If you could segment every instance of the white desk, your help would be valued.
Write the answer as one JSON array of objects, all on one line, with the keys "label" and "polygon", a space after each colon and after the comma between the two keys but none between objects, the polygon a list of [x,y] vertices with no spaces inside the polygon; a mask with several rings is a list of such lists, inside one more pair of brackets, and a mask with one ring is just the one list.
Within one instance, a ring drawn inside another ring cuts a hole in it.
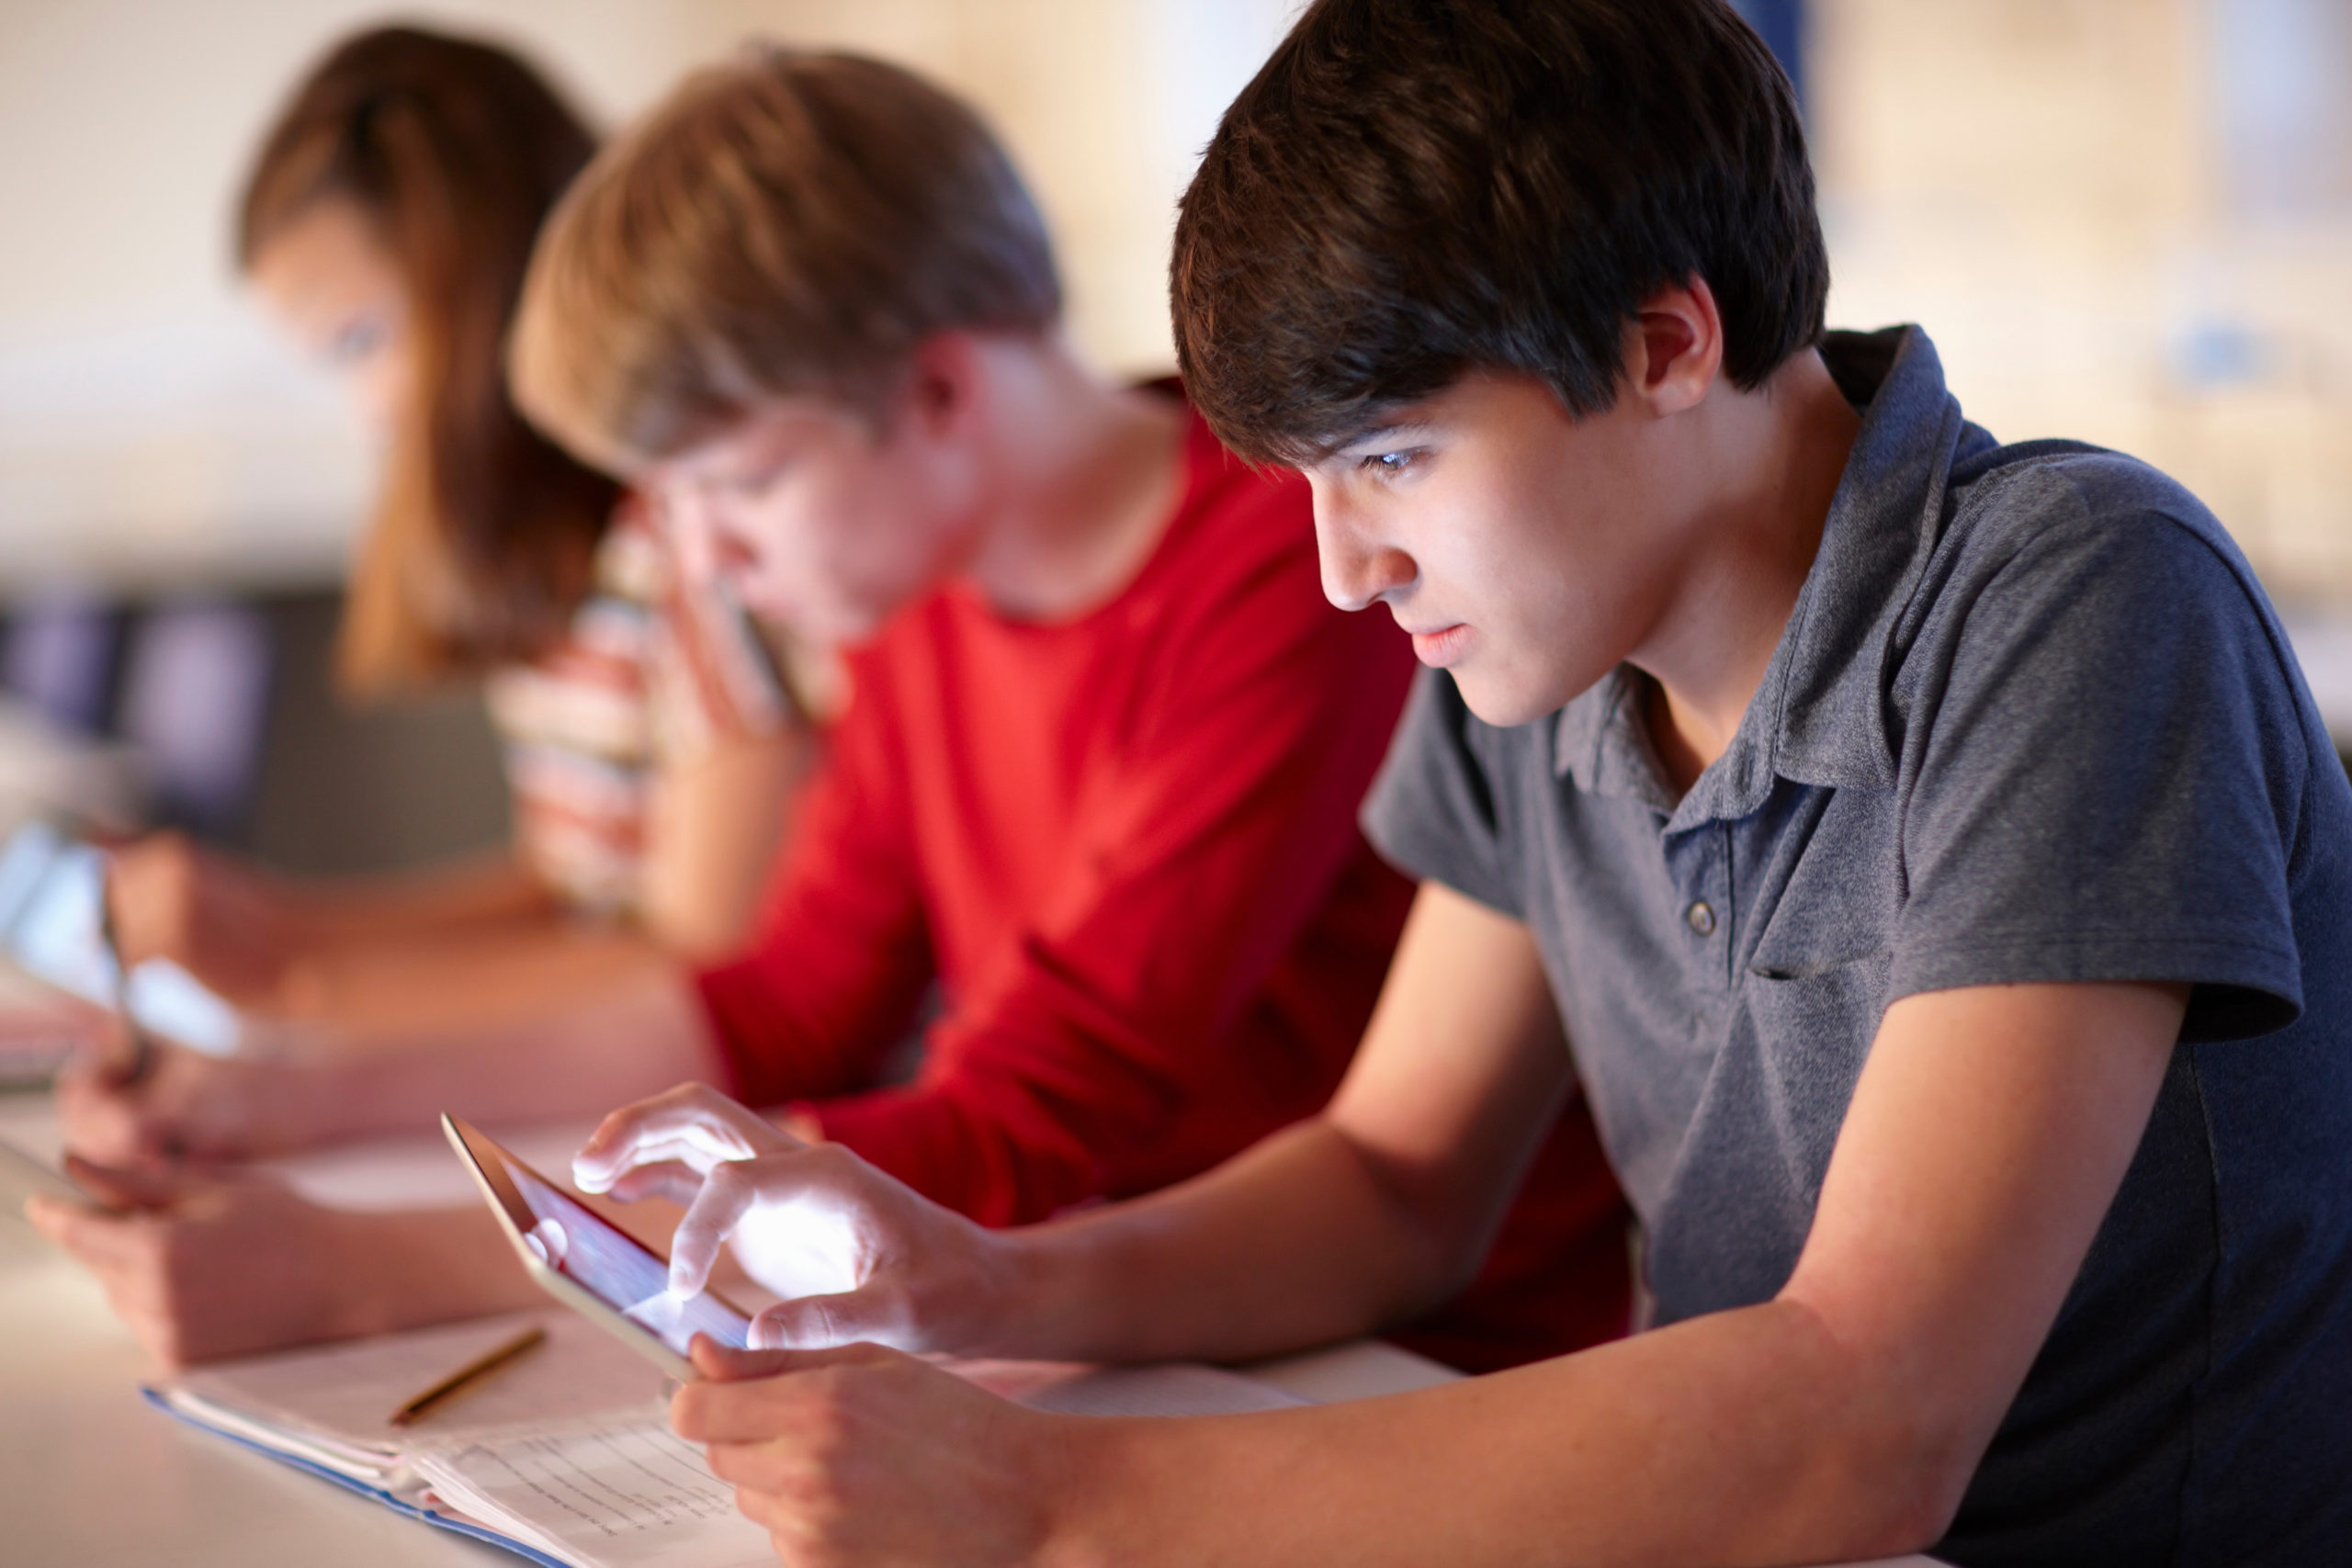
[{"label": "white desk", "polygon": [[[331,1562],[338,1568],[423,1568],[515,1563],[507,1553],[411,1521],[368,1500],[164,1417],[141,1403],[136,1384],[154,1372],[87,1274],[39,1239],[17,1213],[0,1214],[0,1564],[70,1568],[258,1568]],[[1447,1369],[1375,1340],[1253,1368],[1254,1374],[1321,1402],[1403,1392],[1452,1379]],[[412,1199],[471,1201],[465,1177],[433,1144],[286,1162],[296,1184],[321,1201],[358,1196],[363,1172],[404,1169]],[[23,1096],[0,1099],[0,1138],[40,1153],[54,1145],[45,1104]],[[526,1160],[576,1142],[580,1129],[560,1129],[514,1140]],[[1908,1568],[1934,1568],[1926,1559],[1904,1559]]]}]

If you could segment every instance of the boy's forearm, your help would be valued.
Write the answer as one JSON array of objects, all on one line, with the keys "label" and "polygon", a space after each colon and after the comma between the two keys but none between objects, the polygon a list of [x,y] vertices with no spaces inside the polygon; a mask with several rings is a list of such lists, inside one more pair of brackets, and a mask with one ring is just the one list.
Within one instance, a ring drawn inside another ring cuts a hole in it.
[{"label": "boy's forearm", "polygon": [[341,1136],[416,1130],[447,1111],[491,1123],[592,1117],[686,1079],[709,1080],[720,1073],[720,1055],[684,976],[671,960],[655,958],[577,988],[566,999],[469,1026],[452,1026],[424,1039],[365,1041],[288,1070],[306,1075],[322,1130]]},{"label": "boy's forearm", "polygon": [[1417,1311],[1464,1280],[1476,1259],[1442,1239],[1442,1227],[1385,1190],[1355,1145],[1320,1117],[1278,1134],[1218,1168],[1161,1193],[1005,1235],[1012,1279],[990,1353],[1080,1360],[1248,1359],[1355,1336]]},{"label": "boy's forearm", "polygon": [[305,960],[290,976],[277,1005],[249,1014],[258,1031],[282,1031],[288,1054],[344,1055],[434,1044],[537,1021],[674,967],[675,961],[645,938],[626,931],[540,922],[514,927],[441,933],[325,953]]},{"label": "boy's forearm", "polygon": [[1051,1562],[1079,1564],[1295,1563],[1300,1562],[1515,1564],[1535,1560],[1667,1564],[1848,1561],[1918,1551],[1941,1534],[1973,1457],[1939,1447],[1934,1423],[1905,1404],[1886,1370],[1860,1366],[1802,1306],[1778,1302],[1702,1319],[1555,1361],[1401,1396],[1259,1416],[1102,1424],[1071,1435],[1054,1495]]},{"label": "boy's forearm", "polygon": [[557,910],[553,895],[509,850],[406,874],[315,884],[300,887],[300,923],[312,951],[329,952],[447,932],[455,928],[537,922],[549,919]]}]

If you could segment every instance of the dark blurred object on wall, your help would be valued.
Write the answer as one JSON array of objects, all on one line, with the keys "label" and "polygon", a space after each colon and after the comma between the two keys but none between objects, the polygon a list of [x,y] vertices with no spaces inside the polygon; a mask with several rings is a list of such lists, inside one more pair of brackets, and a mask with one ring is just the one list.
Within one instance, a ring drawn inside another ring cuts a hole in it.
[{"label": "dark blurred object on wall", "polygon": [[28,602],[8,620],[0,659],[0,684],[28,706],[64,729],[94,735],[103,731],[110,710],[120,632],[119,615],[103,604],[73,592],[58,592]]},{"label": "dark blurred object on wall", "polygon": [[196,599],[119,605],[67,594],[26,601],[0,619],[0,688],[64,735],[126,750],[137,760],[150,819],[242,851],[281,871],[316,874],[371,872],[419,865],[503,841],[508,801],[492,735],[475,694],[426,695],[355,708],[332,691],[333,646],[341,606],[337,594],[318,591],[244,599]]},{"label": "dark blurred object on wall", "polygon": [[350,874],[422,865],[503,843],[509,835],[509,796],[495,740],[477,690],[466,688],[355,706],[333,688],[334,648],[341,610],[339,595],[322,592],[276,600],[266,605],[279,648],[278,673],[249,829],[239,847],[270,865],[308,874]]},{"label": "dark blurred object on wall", "polygon": [[244,830],[258,776],[272,687],[274,640],[265,613],[251,605],[216,600],[156,604],[127,619],[110,728],[143,760],[155,810],[162,819],[213,839],[233,839]]}]

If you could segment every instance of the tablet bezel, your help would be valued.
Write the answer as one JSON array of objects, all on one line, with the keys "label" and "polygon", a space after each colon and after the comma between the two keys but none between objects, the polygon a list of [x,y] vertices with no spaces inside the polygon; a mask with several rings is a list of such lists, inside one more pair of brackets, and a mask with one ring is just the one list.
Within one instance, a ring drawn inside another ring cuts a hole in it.
[{"label": "tablet bezel", "polygon": [[[547,1292],[594,1321],[679,1381],[695,1381],[700,1376],[689,1360],[668,1346],[652,1330],[627,1316],[623,1310],[544,1260],[526,1238],[538,1219],[503,1169],[509,1164],[560,1192],[565,1189],[462,1120],[446,1112],[441,1118],[443,1130],[478,1186],[530,1278]],[[596,1222],[666,1268],[667,1260],[660,1252],[591,1209],[586,1210]],[[705,1292],[707,1298],[749,1324],[752,1315],[716,1292]]]}]

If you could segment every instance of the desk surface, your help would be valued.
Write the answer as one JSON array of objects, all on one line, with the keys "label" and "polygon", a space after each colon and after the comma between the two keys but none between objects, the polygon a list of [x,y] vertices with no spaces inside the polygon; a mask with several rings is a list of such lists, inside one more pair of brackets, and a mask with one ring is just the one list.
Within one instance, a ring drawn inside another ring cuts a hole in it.
[{"label": "desk surface", "polygon": [[[154,1370],[116,1319],[91,1277],[39,1239],[14,1208],[0,1215],[0,1554],[8,1563],[80,1568],[263,1568],[330,1561],[341,1568],[512,1564],[518,1560],[491,1547],[421,1526],[368,1500],[159,1416],[141,1402],[136,1386]],[[1255,1374],[1322,1402],[1405,1391],[1452,1378],[1444,1368],[1374,1340],[1255,1368]],[[302,1163],[288,1175],[321,1201],[356,1187],[361,1168],[387,1168],[401,1151],[388,1147]],[[50,1140],[45,1105],[12,1096],[0,1102],[0,1138],[40,1151]],[[1908,1568],[1934,1568],[1926,1559],[1904,1559]],[[561,1142],[569,1131],[529,1141]]]}]

